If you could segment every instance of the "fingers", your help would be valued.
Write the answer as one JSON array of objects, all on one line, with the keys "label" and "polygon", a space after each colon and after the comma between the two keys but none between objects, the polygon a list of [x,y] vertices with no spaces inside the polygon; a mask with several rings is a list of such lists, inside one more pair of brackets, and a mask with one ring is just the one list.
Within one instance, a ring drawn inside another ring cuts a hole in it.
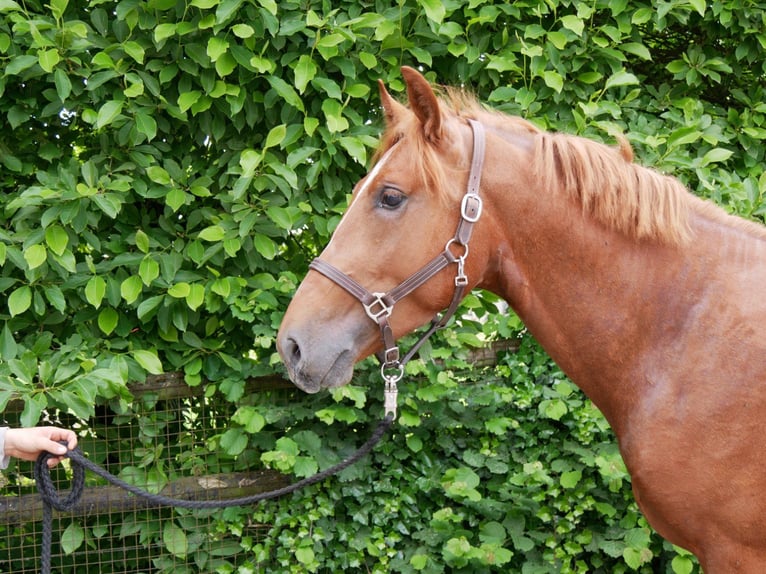
[{"label": "fingers", "polygon": [[[49,459],[49,465],[54,466],[60,462],[67,451],[75,448],[77,444],[77,436],[73,431],[54,427],[30,427],[32,428],[7,429],[5,437],[5,454],[24,460],[35,460],[43,451],[59,456]],[[66,446],[60,443],[59,441],[66,441]]]}]

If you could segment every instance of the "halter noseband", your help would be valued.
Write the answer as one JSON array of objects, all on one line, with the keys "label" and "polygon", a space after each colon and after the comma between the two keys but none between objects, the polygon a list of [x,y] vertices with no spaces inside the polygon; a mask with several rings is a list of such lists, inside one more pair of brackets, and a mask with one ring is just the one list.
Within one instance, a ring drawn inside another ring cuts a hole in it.
[{"label": "halter noseband", "polygon": [[[468,279],[465,273],[465,261],[469,252],[468,245],[473,229],[482,212],[482,202],[479,191],[485,146],[484,128],[478,121],[468,119],[473,132],[473,153],[466,192],[461,200],[461,216],[455,235],[446,244],[443,251],[418,271],[386,293],[370,292],[349,276],[332,265],[318,258],[314,259],[309,266],[333,281],[361,302],[367,315],[379,326],[385,349],[379,357],[381,362],[381,373],[385,383],[385,415],[396,415],[397,382],[402,378],[405,365],[432,334],[445,326],[455,313],[468,285]],[[395,304],[452,263],[456,263],[455,290],[449,307],[441,314],[434,315],[429,328],[402,359],[389,322]],[[462,254],[453,254],[453,248],[462,249]]]}]

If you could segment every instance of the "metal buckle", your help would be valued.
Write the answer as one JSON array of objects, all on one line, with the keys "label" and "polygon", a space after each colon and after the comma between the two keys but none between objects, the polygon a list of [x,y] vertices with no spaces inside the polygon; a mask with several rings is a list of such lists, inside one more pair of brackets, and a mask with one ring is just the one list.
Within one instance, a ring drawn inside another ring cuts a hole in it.
[{"label": "metal buckle", "polygon": [[[389,317],[391,314],[393,309],[393,305],[387,305],[384,301],[385,294],[377,292],[371,295],[376,298],[368,304],[363,304],[366,313],[373,321],[378,322],[381,317]],[[376,309],[372,308],[377,305],[380,307]]]},{"label": "metal buckle", "polygon": [[399,354],[400,356],[399,348],[396,346],[385,350],[383,356],[385,365],[397,365],[399,362]]},{"label": "metal buckle", "polygon": [[475,193],[467,193],[462,197],[461,208],[461,215],[464,220],[470,223],[474,223],[477,222],[481,215],[483,207],[483,202],[480,196]]}]

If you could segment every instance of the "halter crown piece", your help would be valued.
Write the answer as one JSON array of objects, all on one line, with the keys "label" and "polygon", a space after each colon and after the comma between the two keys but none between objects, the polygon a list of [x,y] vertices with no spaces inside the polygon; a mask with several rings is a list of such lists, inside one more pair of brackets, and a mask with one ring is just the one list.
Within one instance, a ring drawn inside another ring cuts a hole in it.
[{"label": "halter crown piece", "polygon": [[[333,281],[359,300],[369,318],[379,326],[385,350],[379,356],[381,363],[381,374],[384,381],[384,403],[385,415],[395,418],[397,405],[397,384],[402,378],[405,365],[432,334],[444,327],[455,313],[468,285],[468,278],[465,273],[465,261],[469,252],[468,244],[475,224],[480,218],[482,211],[482,201],[479,192],[485,148],[484,127],[477,121],[469,119],[473,134],[473,152],[466,192],[462,198],[460,218],[455,235],[446,244],[443,251],[428,263],[397,286],[385,293],[371,292],[340,270],[319,258],[314,259],[309,266]],[[395,304],[452,263],[456,264],[455,288],[450,306],[442,313],[435,315],[428,329],[402,359],[389,322]]]}]

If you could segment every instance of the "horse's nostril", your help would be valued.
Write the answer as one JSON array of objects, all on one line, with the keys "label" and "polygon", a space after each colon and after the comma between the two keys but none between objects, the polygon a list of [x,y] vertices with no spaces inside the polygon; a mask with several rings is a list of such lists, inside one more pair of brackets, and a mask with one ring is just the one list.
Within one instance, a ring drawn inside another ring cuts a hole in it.
[{"label": "horse's nostril", "polygon": [[287,353],[294,365],[299,362],[301,358],[301,350],[298,344],[293,338],[289,338],[287,342],[288,342],[288,346]]}]

